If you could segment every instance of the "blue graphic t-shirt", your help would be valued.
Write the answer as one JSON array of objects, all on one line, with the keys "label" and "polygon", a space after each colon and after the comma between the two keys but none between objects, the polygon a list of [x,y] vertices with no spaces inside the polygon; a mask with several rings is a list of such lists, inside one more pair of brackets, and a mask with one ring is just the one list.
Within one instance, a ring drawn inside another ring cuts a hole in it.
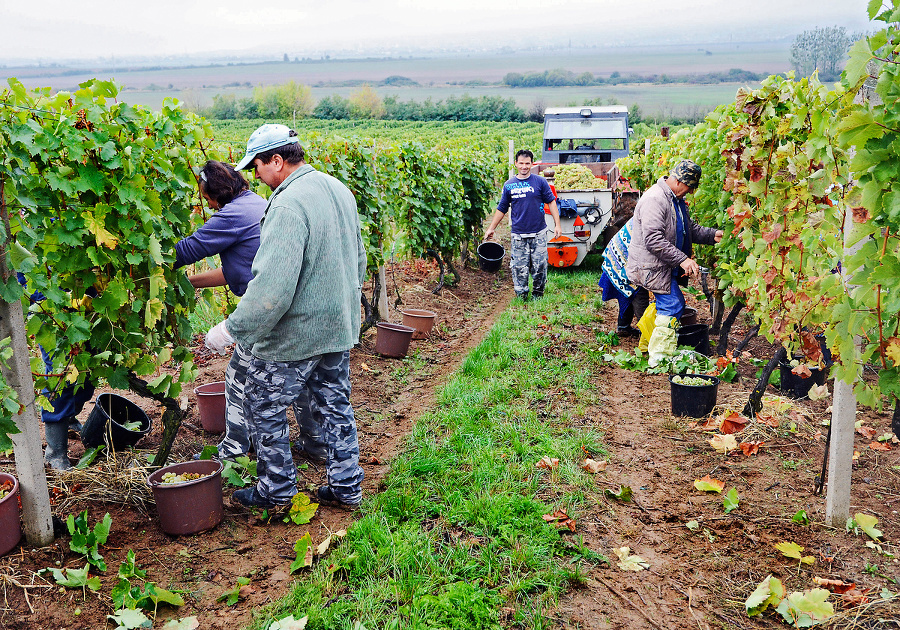
[{"label": "blue graphic t-shirt", "polygon": [[542,176],[532,174],[526,179],[520,179],[514,176],[505,183],[497,209],[501,212],[505,213],[511,209],[510,219],[512,233],[519,234],[541,233],[547,229],[543,204],[553,202],[555,198],[548,183]]}]

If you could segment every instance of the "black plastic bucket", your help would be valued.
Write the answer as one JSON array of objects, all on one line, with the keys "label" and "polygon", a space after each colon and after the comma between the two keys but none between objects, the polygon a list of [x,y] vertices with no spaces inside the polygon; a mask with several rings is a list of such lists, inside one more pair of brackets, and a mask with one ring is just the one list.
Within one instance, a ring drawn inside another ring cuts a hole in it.
[{"label": "black plastic bucket", "polygon": [[505,253],[505,248],[499,243],[491,241],[485,241],[480,244],[477,249],[480,269],[490,272],[495,272],[500,269]]},{"label": "black plastic bucket", "polygon": [[697,374],[686,374],[679,376],[701,378],[709,382],[709,385],[689,385],[679,384],[674,382],[675,375],[669,377],[671,392],[671,400],[672,414],[678,416],[685,416],[698,418],[708,416],[716,406],[717,394],[717,389],[720,379],[713,376]]},{"label": "black plastic bucket", "polygon": [[[94,408],[89,415],[83,426],[81,433],[81,441],[88,449],[105,443],[114,450],[121,450],[133,446],[151,430],[151,421],[141,408],[134,403],[123,397],[112,393],[103,393],[97,397]],[[124,427],[132,423],[138,423],[136,428],[132,429]]]},{"label": "black plastic bucket", "polygon": [[792,366],[786,362],[779,363],[780,375],[780,389],[782,393],[794,399],[801,399],[807,397],[811,388],[815,385],[824,385],[830,365],[823,368],[810,368],[811,374],[808,378],[804,378],[792,372]]},{"label": "black plastic bucket", "polygon": [[677,346],[688,346],[692,347],[698,352],[706,356],[710,356],[709,331],[709,324],[692,324],[694,325],[683,326],[677,330]]}]

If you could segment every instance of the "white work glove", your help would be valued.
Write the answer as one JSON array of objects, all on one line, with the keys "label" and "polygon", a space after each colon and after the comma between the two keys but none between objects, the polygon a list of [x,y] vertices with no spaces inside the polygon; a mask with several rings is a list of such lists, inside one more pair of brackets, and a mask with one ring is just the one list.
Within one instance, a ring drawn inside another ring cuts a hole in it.
[{"label": "white work glove", "polygon": [[226,354],[226,347],[234,343],[234,340],[226,329],[224,320],[211,328],[208,332],[205,338],[205,345],[211,350],[223,356]]}]

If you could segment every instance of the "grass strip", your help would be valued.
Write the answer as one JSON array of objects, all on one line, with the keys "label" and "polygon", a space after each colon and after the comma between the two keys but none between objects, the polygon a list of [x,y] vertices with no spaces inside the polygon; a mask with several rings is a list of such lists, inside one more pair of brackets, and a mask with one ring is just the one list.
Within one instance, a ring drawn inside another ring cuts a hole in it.
[{"label": "grass strip", "polygon": [[[560,594],[584,579],[588,568],[607,559],[584,546],[578,534],[556,528],[541,517],[561,508],[576,521],[593,506],[594,478],[579,468],[586,451],[599,459],[606,455],[601,433],[592,427],[601,394],[591,376],[600,359],[591,325],[597,309],[594,272],[576,271],[550,274],[547,295],[540,301],[512,304],[438,395],[436,408],[421,418],[391,466],[383,491],[365,500],[361,515],[339,546],[300,577],[287,597],[260,612],[252,628],[265,629],[275,618],[310,616],[307,628],[350,629],[439,628],[471,630],[514,626],[529,629],[545,628]],[[544,456],[559,458],[559,466],[549,471],[535,465]]]}]

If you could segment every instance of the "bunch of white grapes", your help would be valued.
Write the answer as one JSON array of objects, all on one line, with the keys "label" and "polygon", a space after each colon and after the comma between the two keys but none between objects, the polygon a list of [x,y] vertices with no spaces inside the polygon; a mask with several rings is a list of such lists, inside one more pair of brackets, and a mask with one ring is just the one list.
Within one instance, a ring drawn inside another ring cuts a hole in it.
[{"label": "bunch of white grapes", "polygon": [[181,483],[198,479],[205,476],[199,473],[183,473],[177,474],[170,472],[162,474],[162,484],[172,484]]},{"label": "bunch of white grapes", "polygon": [[574,164],[570,165],[560,165],[556,168],[554,184],[557,190],[590,190],[600,188],[605,188],[604,181],[594,176],[590,169],[580,164]]}]

